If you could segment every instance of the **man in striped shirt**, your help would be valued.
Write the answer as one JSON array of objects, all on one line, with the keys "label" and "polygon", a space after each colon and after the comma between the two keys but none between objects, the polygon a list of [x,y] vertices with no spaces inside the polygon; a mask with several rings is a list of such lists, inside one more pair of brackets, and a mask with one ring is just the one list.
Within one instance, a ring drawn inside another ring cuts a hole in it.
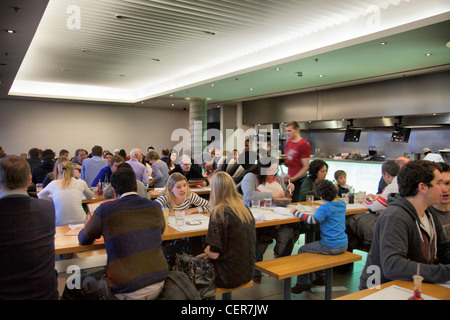
[{"label": "man in striped shirt", "polygon": [[[106,271],[91,277],[90,281],[95,284],[95,288],[104,299],[155,299],[163,289],[168,273],[168,266],[161,247],[162,240],[161,236],[165,228],[165,222],[161,208],[158,204],[150,200],[138,196],[135,176],[131,168],[123,167],[116,170],[111,177],[111,184],[118,199],[103,204],[99,206],[79,234],[79,241],[81,245],[91,244],[96,238],[104,237],[107,256],[107,262]],[[81,286],[83,288],[84,279]]]},{"label": "man in striped shirt", "polygon": [[387,185],[382,192],[382,193],[377,196],[371,194],[367,195],[365,201],[365,205],[373,212],[378,212],[384,210],[387,206],[387,199],[389,194],[394,193],[398,193],[397,175],[400,169],[400,167],[397,162],[389,160],[382,164],[382,176]]}]

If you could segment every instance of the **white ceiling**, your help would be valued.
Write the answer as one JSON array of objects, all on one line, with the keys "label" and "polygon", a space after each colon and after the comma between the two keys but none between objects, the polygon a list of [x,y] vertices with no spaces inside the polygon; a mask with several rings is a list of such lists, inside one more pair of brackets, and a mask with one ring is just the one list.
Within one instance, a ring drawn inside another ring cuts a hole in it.
[{"label": "white ceiling", "polygon": [[[9,94],[22,97],[71,99],[93,101],[136,103],[168,95],[174,92],[264,68],[308,57],[421,27],[449,19],[450,1],[436,0],[297,0],[225,0],[221,1],[167,0],[50,0],[26,54],[22,47],[23,55],[17,54],[16,62],[11,54],[3,59],[17,66],[13,84],[0,80],[10,87]],[[24,44],[32,38],[33,22],[38,22],[46,1],[36,0],[2,0],[0,9],[8,19],[3,20],[2,29],[17,29],[15,34],[1,33],[0,40],[8,51],[14,36]],[[20,39],[25,17],[30,16],[27,37]],[[13,10],[14,5],[21,10]]]}]

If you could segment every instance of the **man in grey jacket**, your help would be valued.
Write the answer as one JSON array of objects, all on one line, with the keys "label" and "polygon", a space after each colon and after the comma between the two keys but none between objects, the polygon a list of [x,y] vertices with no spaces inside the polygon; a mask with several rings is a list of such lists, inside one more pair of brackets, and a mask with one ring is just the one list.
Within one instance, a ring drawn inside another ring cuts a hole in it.
[{"label": "man in grey jacket", "polygon": [[450,281],[450,242],[445,236],[441,226],[429,207],[438,203],[440,199],[442,179],[439,166],[429,161],[418,160],[408,162],[400,171],[398,175],[399,194],[388,196],[388,206],[379,217],[376,226],[371,249],[367,257],[366,263],[360,278],[360,290],[394,280],[403,280],[412,281],[412,276],[416,274],[420,262],[420,273],[425,282],[438,283]]}]

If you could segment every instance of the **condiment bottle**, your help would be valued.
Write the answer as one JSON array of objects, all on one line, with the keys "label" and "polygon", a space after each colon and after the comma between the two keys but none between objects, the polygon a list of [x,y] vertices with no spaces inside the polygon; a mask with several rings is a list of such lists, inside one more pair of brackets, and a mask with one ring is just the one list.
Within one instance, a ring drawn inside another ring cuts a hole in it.
[{"label": "condiment bottle", "polygon": [[413,296],[407,299],[409,300],[425,300],[421,297],[422,285],[423,277],[418,275],[414,275],[413,277],[414,287],[414,291]]}]

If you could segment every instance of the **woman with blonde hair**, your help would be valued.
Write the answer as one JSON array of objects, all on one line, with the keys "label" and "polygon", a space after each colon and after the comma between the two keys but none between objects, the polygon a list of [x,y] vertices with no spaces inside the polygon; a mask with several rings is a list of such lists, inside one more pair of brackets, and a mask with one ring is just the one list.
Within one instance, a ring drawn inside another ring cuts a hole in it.
[{"label": "woman with blonde hair", "polygon": [[86,213],[82,206],[83,195],[87,199],[91,199],[94,195],[84,180],[76,179],[74,173],[74,169],[72,164],[69,160],[65,159],[58,166],[58,170],[59,174],[57,178],[48,184],[42,191],[37,194],[38,198],[47,198],[50,194],[55,207],[55,213],[56,217],[55,222],[56,226],[85,223]]},{"label": "woman with blonde hair", "polygon": [[53,171],[47,174],[42,183],[42,184],[44,188],[52,181],[59,178],[59,168],[61,163],[65,160],[67,160],[67,158],[65,157],[59,157],[55,162],[54,166]]},{"label": "woman with blonde hair", "polygon": [[165,186],[165,189],[159,197],[155,201],[159,203],[161,207],[165,207],[169,209],[169,215],[174,215],[176,211],[184,210],[186,215],[197,213],[205,213],[209,212],[209,204],[208,200],[202,198],[190,191],[188,182],[185,176],[180,173],[174,173],[169,176]]},{"label": "woman with blonde hair", "polygon": [[206,259],[210,259],[214,266],[216,278],[216,283],[217,287],[228,288],[234,288],[252,280],[254,269],[256,236],[255,231],[255,220],[249,209],[245,204],[241,195],[237,192],[235,183],[229,174],[225,172],[217,172],[212,177],[210,182],[211,186],[210,202],[211,208],[211,213],[207,236],[205,242],[208,244],[203,253],[197,256]]}]

